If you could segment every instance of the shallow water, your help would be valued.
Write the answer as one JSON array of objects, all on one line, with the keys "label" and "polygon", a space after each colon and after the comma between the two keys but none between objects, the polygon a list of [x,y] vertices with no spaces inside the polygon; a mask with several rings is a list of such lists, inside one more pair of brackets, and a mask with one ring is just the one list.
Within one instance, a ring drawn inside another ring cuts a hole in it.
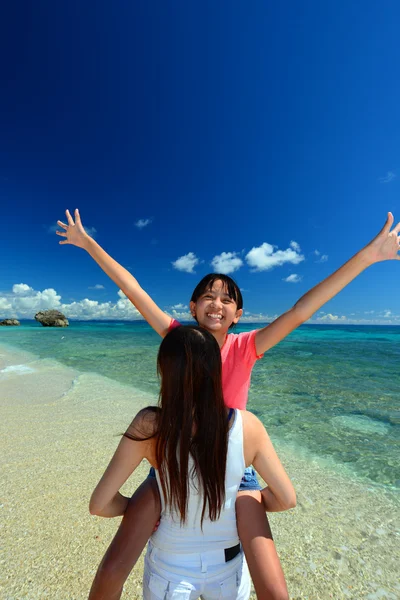
[{"label": "shallow water", "polygon": [[[254,367],[248,407],[261,418],[273,438],[322,463],[380,485],[400,488],[400,327],[318,326],[303,326],[270,351]],[[158,335],[144,322],[73,322],[67,329],[50,329],[33,322],[24,322],[20,328],[0,328],[0,342],[35,353],[38,357],[56,359],[65,365],[83,372],[98,373],[152,394],[156,399],[158,388],[155,365],[159,341]],[[236,333],[253,329],[256,325],[247,324],[237,328]],[[9,365],[8,368],[15,369],[23,375],[24,365]],[[0,378],[7,374],[0,372]]]},{"label": "shallow water", "polygon": [[[23,329],[9,333],[0,337],[0,426],[1,454],[7,465],[1,483],[4,494],[2,509],[6,553],[0,583],[6,599],[54,597],[67,600],[87,598],[93,572],[116,528],[107,518],[97,525],[87,516],[87,499],[118,441],[118,436],[140,407],[154,401],[157,388],[154,365],[158,339],[151,331],[138,332],[138,328],[86,325],[68,330]],[[255,368],[250,406],[266,423],[277,450],[296,488],[298,502],[296,510],[269,515],[292,600],[357,599],[400,598],[400,588],[398,584],[400,499],[395,481],[384,482],[376,464],[386,465],[389,476],[399,467],[392,430],[397,427],[393,379],[389,390],[382,391],[382,403],[374,401],[372,381],[370,394],[364,382],[358,396],[355,368],[359,379],[361,367],[356,361],[345,366],[343,344],[341,357],[332,356],[324,370],[324,347],[316,353],[316,344],[300,337],[271,351]],[[140,563],[133,575],[135,590],[127,585],[126,598],[141,599],[140,584],[142,567]],[[337,360],[346,376],[339,380]],[[118,356],[119,363],[113,365],[111,356]],[[299,350],[299,344],[306,344],[307,350]],[[21,504],[21,490],[26,500]],[[84,364],[93,368],[83,370]],[[68,343],[60,347],[60,340]]]}]

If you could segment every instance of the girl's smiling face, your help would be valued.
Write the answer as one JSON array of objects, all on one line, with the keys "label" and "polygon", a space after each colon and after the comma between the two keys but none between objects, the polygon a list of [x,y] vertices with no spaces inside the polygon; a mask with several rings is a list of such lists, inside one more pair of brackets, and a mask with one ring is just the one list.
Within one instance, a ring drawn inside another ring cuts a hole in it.
[{"label": "girl's smiling face", "polygon": [[227,331],[232,324],[238,322],[243,312],[243,309],[238,309],[235,301],[229,296],[227,286],[220,280],[216,280],[211,287],[202,293],[196,302],[190,302],[190,309],[192,314],[196,319],[199,325],[211,331]]}]

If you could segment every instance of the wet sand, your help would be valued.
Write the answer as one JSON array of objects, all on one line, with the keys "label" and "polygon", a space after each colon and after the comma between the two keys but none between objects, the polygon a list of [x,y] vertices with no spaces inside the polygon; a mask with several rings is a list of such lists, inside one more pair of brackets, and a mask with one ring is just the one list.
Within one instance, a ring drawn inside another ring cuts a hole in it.
[{"label": "wet sand", "polygon": [[[50,598],[54,600],[82,600],[86,598],[97,566],[119,523],[119,519],[104,519],[91,516],[88,511],[89,497],[118,443],[118,436],[140,408],[155,400],[138,391],[96,374],[80,373],[47,359],[38,361],[34,356],[0,345],[0,431],[2,464],[0,516],[3,546],[0,574],[0,599],[9,600]],[[393,491],[365,483],[328,468],[323,463],[301,456],[292,449],[277,445],[277,449],[295,485],[298,497],[297,509],[269,516],[288,583],[291,599],[323,600],[400,598],[398,575],[400,531],[396,528],[400,521],[400,496]],[[125,600],[141,599],[141,579],[143,564],[140,560],[127,582],[123,596]],[[148,466],[143,464],[126,484],[123,492],[130,495],[147,474]]]}]

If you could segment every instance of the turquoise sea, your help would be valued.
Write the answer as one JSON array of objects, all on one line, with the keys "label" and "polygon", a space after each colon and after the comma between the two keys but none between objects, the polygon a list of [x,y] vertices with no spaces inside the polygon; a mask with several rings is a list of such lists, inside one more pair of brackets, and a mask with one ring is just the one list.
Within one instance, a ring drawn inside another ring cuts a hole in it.
[{"label": "turquoise sea", "polygon": [[[273,440],[322,465],[363,480],[379,487],[394,489],[400,487],[400,327],[378,326],[340,326],[304,325],[264,356],[254,367],[248,408],[260,417]],[[78,371],[97,373],[151,394],[157,398],[156,356],[160,339],[145,322],[114,322],[71,322],[67,329],[44,328],[36,322],[22,322],[20,327],[0,327],[0,344],[31,352],[41,359],[53,359]],[[236,327],[236,333],[253,329],[261,325],[247,323]],[[24,366],[18,366],[22,374]]]}]

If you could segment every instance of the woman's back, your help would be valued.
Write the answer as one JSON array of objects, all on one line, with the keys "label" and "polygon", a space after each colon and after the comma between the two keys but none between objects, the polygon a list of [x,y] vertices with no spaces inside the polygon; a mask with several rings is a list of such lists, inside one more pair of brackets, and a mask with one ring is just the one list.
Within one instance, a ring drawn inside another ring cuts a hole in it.
[{"label": "woman's back", "polygon": [[207,511],[201,524],[201,520],[204,498],[199,480],[193,468],[194,463],[192,458],[189,463],[189,472],[190,476],[187,515],[185,523],[181,524],[180,514],[170,506],[166,505],[159,479],[159,474],[156,469],[156,476],[159,484],[162,506],[161,521],[159,527],[152,537],[152,542],[158,547],[175,553],[198,552],[208,550],[232,547],[239,543],[236,521],[235,504],[237,493],[245,467],[243,447],[243,424],[241,411],[235,409],[231,417],[231,426],[229,432],[226,466],[225,487],[225,500],[219,518],[215,521],[211,521]]}]

